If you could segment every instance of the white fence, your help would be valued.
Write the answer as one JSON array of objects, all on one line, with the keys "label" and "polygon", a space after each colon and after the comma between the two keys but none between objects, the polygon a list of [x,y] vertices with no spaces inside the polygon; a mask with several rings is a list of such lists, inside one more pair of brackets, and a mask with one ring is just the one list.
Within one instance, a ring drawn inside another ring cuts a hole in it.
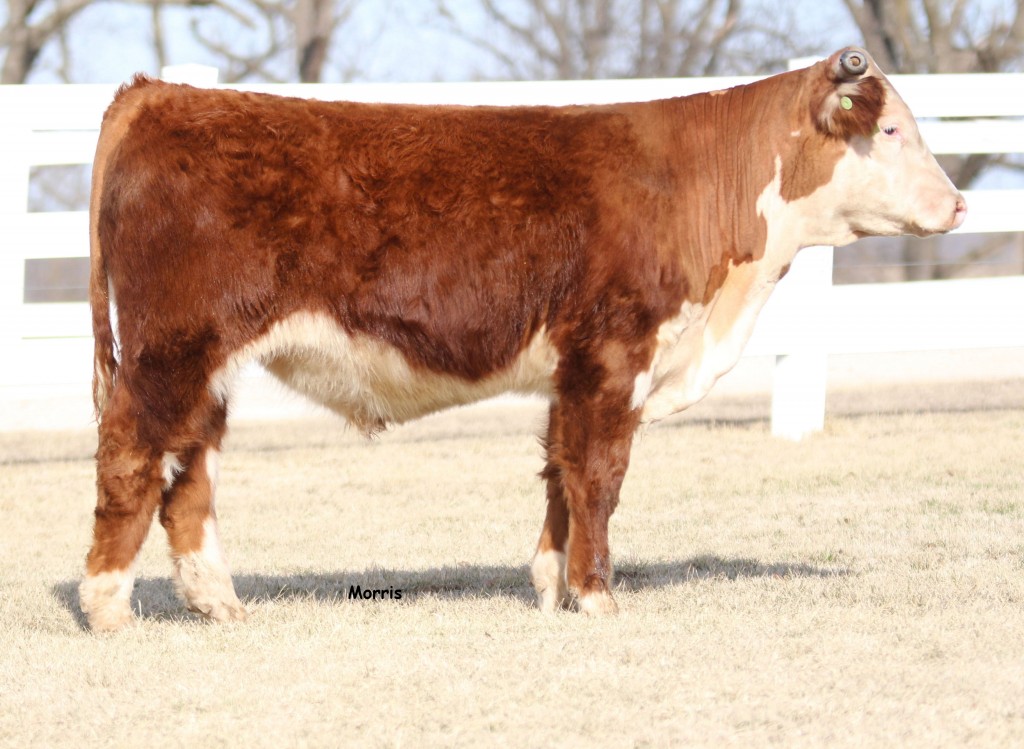
[{"label": "white fence", "polygon": [[[795,440],[822,427],[824,420],[827,355],[837,353],[1024,347],[1024,277],[832,287],[832,248],[804,249],[762,314],[746,354],[776,356],[772,414],[772,432]],[[29,170],[34,166],[91,163],[101,116],[117,87],[109,85],[0,86],[0,429],[10,428],[9,404],[34,399],[42,404],[60,395],[85,396],[91,376],[92,348],[89,312],[86,303],[24,303],[25,261],[32,259],[88,256],[87,213],[28,213]],[[1024,73],[968,76],[893,76],[893,82],[920,120],[924,136],[936,153],[1024,153]],[[238,88],[317,98],[426,103],[500,104],[592,103],[652,99],[727,87],[752,80],[737,78],[522,83],[283,85],[251,85]],[[960,232],[1024,231],[1024,189],[968,192],[969,215]],[[165,71],[165,77],[207,85],[216,81],[208,69],[180,68]]]}]

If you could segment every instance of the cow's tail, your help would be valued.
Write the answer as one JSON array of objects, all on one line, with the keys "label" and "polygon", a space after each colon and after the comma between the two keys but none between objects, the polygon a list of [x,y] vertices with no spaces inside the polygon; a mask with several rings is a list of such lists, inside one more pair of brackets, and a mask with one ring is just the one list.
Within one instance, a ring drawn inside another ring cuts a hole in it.
[{"label": "cow's tail", "polygon": [[106,263],[99,230],[99,215],[107,150],[102,130],[93,167],[92,188],[90,199],[90,271],[89,292],[94,340],[93,399],[96,420],[100,421],[117,376],[118,364],[114,334],[111,319],[111,300]]},{"label": "cow's tail", "polygon": [[89,295],[92,313],[92,321],[94,340],[93,400],[97,422],[101,419],[107,400],[111,394],[117,373],[118,363],[115,354],[115,344],[111,320],[110,299],[105,262],[95,225],[90,230],[90,272]]},{"label": "cow's tail", "polygon": [[113,102],[104,114],[93,165],[89,211],[90,215],[90,276],[89,291],[95,347],[94,352],[93,398],[96,418],[100,422],[118,377],[119,361],[117,341],[112,324],[112,311],[116,311],[116,304],[108,277],[107,253],[112,248],[103,246],[103,240],[108,237],[101,232],[100,219],[105,180],[116,150],[138,112],[140,99],[154,81],[138,73],[129,84],[122,85],[115,95]]}]

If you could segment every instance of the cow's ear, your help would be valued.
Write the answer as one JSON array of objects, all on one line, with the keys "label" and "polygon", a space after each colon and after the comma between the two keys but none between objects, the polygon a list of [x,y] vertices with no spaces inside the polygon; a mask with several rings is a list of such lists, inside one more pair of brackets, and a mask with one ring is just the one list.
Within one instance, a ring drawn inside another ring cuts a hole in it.
[{"label": "cow's ear", "polygon": [[818,127],[825,134],[844,139],[859,135],[870,136],[875,130],[885,102],[886,90],[883,80],[872,73],[872,62],[865,51],[855,48],[849,48],[833,55],[818,66],[823,79],[819,95],[812,98],[812,116]]}]

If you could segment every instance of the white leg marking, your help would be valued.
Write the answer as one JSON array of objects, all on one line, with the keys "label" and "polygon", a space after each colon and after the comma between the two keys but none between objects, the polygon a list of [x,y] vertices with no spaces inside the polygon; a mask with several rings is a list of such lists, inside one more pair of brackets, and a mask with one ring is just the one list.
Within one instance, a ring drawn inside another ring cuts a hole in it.
[{"label": "white leg marking", "polygon": [[550,550],[544,552],[538,551],[533,560],[531,571],[531,576],[538,598],[539,609],[546,613],[553,612],[567,606],[569,598],[566,582],[566,554],[558,551]]},{"label": "white leg marking", "polygon": [[131,622],[133,618],[130,603],[135,577],[135,563],[126,569],[110,571],[85,577],[79,587],[80,607],[93,631],[114,631]]},{"label": "white leg marking", "polygon": [[162,473],[164,481],[164,491],[169,490],[173,485],[177,477],[182,472],[183,467],[177,455],[167,452],[163,454],[162,463]]},{"label": "white leg marking", "polygon": [[175,557],[176,589],[191,610],[217,621],[243,621],[247,615],[234,590],[229,567],[220,542],[215,519],[209,516],[203,523],[203,546],[197,551]]},{"label": "white leg marking", "polygon": [[215,515],[214,508],[214,501],[215,493],[219,477],[219,451],[212,448],[206,450],[205,458],[206,464],[206,471],[210,487],[210,511],[211,515]]},{"label": "white leg marking", "polygon": [[[576,602],[578,609],[583,613],[594,616],[611,615],[618,613],[618,607],[610,592],[606,590],[580,595],[578,590],[573,589],[568,592]],[[608,577],[608,583],[610,586],[614,573],[610,567]],[[608,561],[611,566],[611,560]]]},{"label": "white leg marking", "polygon": [[578,604],[581,612],[596,616],[617,614],[619,608],[611,595],[608,591],[601,591],[583,596],[578,599]]}]

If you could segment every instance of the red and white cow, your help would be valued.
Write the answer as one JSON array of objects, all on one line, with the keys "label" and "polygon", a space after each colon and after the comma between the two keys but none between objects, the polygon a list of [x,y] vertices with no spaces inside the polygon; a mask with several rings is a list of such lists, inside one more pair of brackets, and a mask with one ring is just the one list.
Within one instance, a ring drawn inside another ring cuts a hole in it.
[{"label": "red and white cow", "polygon": [[[120,90],[104,118],[95,161],[91,210],[91,296],[96,347],[94,391],[99,420],[96,526],[79,600],[94,630],[114,629],[129,622],[134,563],[157,507],[169,537],[178,588],[188,607],[218,621],[244,618],[217,533],[213,495],[234,376],[255,360],[288,385],[334,410],[367,433],[447,407],[510,391],[542,394],[551,400],[546,446],[547,513],[531,571],[542,610],[574,603],[586,613],[614,612],[608,533],[637,425],[676,413],[702,398],[739,357],[757,314],[800,247],[845,244],[867,235],[934,234],[959,226],[966,204],[923,144],[911,113],[864,51],[848,48],[813,66],[724,91],[645,103],[562,107],[405,106],[312,101],[167,84],[140,77]],[[118,354],[110,321],[116,304]]]}]

